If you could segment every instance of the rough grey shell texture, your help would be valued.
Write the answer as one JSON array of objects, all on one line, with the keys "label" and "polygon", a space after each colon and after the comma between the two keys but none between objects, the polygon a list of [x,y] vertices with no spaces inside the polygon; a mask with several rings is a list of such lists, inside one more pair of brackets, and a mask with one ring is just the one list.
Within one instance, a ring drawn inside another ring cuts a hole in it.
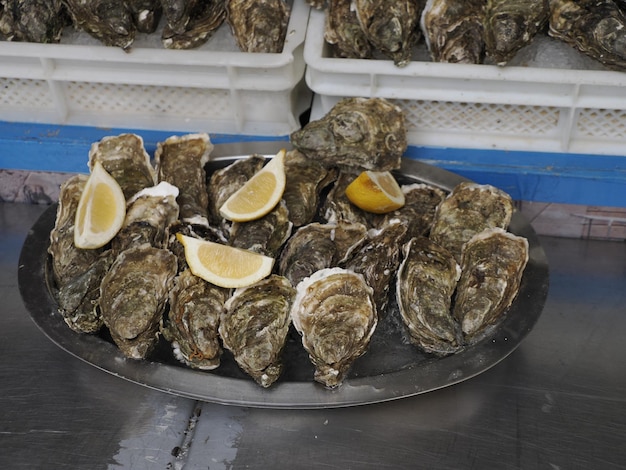
[{"label": "rough grey shell texture", "polygon": [[289,212],[285,203],[282,200],[273,210],[261,218],[253,221],[245,222],[236,222],[232,225],[228,242],[231,246],[244,249],[272,257],[277,257],[283,245],[291,235],[293,225],[289,219]]},{"label": "rough grey shell texture", "polygon": [[166,48],[173,49],[190,49],[198,47],[207,42],[224,22],[226,15],[225,0],[205,0],[196,3],[190,12],[186,24],[182,30],[176,30],[168,23],[165,24],[162,34],[162,43]]},{"label": "rough grey shell texture", "polygon": [[231,351],[238,365],[261,386],[268,387],[278,379],[283,369],[281,354],[285,344],[290,324],[290,310],[295,294],[295,290],[287,279],[281,276],[274,275],[250,286],[236,289],[233,294],[227,301],[220,321],[219,332],[225,348]]},{"label": "rough grey shell texture", "polygon": [[161,0],[163,14],[167,28],[178,34],[183,34],[185,31],[190,20],[192,11],[201,0]]},{"label": "rough grey shell texture", "polygon": [[457,288],[453,315],[461,322],[463,333],[469,338],[478,336],[490,325],[494,324],[511,304],[518,293],[523,273],[529,257],[528,241],[524,238],[514,235],[499,228],[492,228],[475,235],[465,245],[461,262],[462,273]]},{"label": "rough grey shell texture", "polygon": [[130,11],[133,21],[138,32],[145,33],[153,33],[157,28],[162,15],[162,6],[160,0],[125,0]]},{"label": "rough grey shell texture", "polygon": [[369,228],[374,226],[378,217],[374,214],[365,211],[351,203],[345,194],[346,187],[358,176],[352,172],[340,171],[336,180],[327,195],[320,209],[320,218],[329,223],[337,223],[341,221],[355,223],[359,223]]},{"label": "rough grey shell texture", "polygon": [[316,160],[328,167],[335,166],[383,171],[396,169],[400,167],[401,158],[407,147],[407,133],[404,113],[399,107],[382,98],[345,98],[336,104],[322,119],[310,122],[301,129],[291,134],[291,141],[295,148],[308,157]]},{"label": "rough grey shell texture", "polygon": [[302,343],[315,367],[314,379],[330,388],[338,387],[343,381],[348,370],[355,360],[365,352],[378,321],[372,291],[365,281],[362,275],[340,268],[329,268],[318,271],[297,285],[297,293],[291,311],[292,321],[296,329],[302,336]]},{"label": "rough grey shell texture", "polygon": [[11,41],[20,41],[40,43],[56,43],[60,40],[63,28],[67,25],[69,19],[66,14],[62,0],[1,0],[0,5],[0,39]]},{"label": "rough grey shell texture", "polygon": [[75,27],[79,28],[101,41],[105,46],[116,46],[125,49],[129,49],[135,39],[136,29],[132,14],[126,3],[118,0],[64,0]]},{"label": "rough grey shell texture", "polygon": [[227,0],[227,20],[240,50],[244,52],[269,53],[281,53],[283,48],[290,14],[290,6],[283,0]]},{"label": "rough grey shell texture", "polygon": [[368,59],[373,57],[373,48],[361,26],[355,10],[352,7],[352,0],[331,0],[328,7],[325,24],[324,37],[327,43],[333,45],[333,53],[335,57],[352,58],[361,58]]}]

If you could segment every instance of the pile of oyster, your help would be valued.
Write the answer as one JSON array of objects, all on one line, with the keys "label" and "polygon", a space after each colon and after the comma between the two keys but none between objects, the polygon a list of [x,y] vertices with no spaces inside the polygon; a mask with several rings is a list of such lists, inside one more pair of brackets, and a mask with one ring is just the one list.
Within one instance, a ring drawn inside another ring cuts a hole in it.
[{"label": "pile of oyster", "polygon": [[391,58],[398,67],[408,64],[414,53],[415,46],[423,39],[428,49],[432,61],[471,64],[488,63],[505,65],[539,33],[545,33],[554,38],[561,40],[608,67],[619,70],[626,68],[626,2],[622,0],[401,0],[390,2],[383,0],[306,0],[315,8],[326,8],[325,39],[337,57],[354,58],[372,58],[377,53]]},{"label": "pile of oyster", "polygon": [[108,46],[117,46],[129,51],[137,34],[160,34],[163,46],[170,49],[185,49],[196,48],[207,42],[224,22],[228,23],[237,44],[242,52],[281,52],[283,46],[290,14],[290,5],[282,0],[170,0],[0,0],[0,40],[51,43],[59,42],[65,28],[70,27],[86,32]]},{"label": "pile of oyster", "polygon": [[[390,214],[371,214],[352,205],[343,190],[362,170],[382,171],[397,170],[407,146],[404,116],[398,107],[382,99],[348,98],[339,102],[327,115],[290,135],[294,148],[286,155],[286,187],[281,201],[269,214],[251,222],[230,222],[218,216],[221,204],[266,164],[263,155],[243,157],[207,175],[205,169],[213,147],[206,133],[174,136],[157,145],[153,166],[139,136],[132,134],[106,137],[92,145],[89,155],[90,167],[97,161],[118,181],[127,199],[126,220],[109,245],[89,251],[73,246],[74,217],[86,176],[78,174],[62,184],[55,225],[49,237],[54,296],[60,313],[71,329],[85,334],[105,331],[128,358],[149,358],[161,335],[170,343],[174,356],[189,367],[207,370],[218,368],[224,347],[231,352],[239,367],[265,388],[279,379],[284,364],[283,351],[290,330],[301,337],[302,345],[315,368],[314,379],[330,388],[340,385],[354,361],[365,352],[381,318],[399,314],[415,350],[438,356],[453,354],[484,337],[497,324],[517,294],[528,257],[528,241],[506,231],[514,209],[510,196],[491,186],[462,182],[450,192],[422,183],[403,184],[406,205]],[[251,250],[275,258],[274,273],[256,284],[231,290],[213,285],[190,273],[177,233]]]}]

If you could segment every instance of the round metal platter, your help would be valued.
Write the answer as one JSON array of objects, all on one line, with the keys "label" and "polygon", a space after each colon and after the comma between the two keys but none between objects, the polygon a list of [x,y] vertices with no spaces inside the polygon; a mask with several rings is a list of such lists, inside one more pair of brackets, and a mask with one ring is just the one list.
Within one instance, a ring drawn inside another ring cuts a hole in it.
[{"label": "round metal platter", "polygon": [[[267,389],[261,387],[239,369],[228,351],[224,353],[220,367],[210,372],[191,369],[178,362],[173,356],[170,346],[163,338],[149,360],[127,359],[112,342],[106,333],[91,335],[74,333],[63,321],[47,283],[49,268],[48,255],[49,235],[55,223],[56,204],[45,211],[33,226],[26,239],[21,253],[18,274],[19,288],[25,305],[35,323],[50,340],[71,354],[92,365],[121,378],[158,390],[194,399],[225,404],[272,408],[328,408],[361,405],[398,399],[431,391],[461,382],[487,370],[508,356],[532,329],[542,312],[547,295],[549,279],[547,260],[533,229],[521,214],[515,212],[508,230],[529,240],[530,254],[517,298],[498,324],[482,339],[453,355],[441,358],[425,355],[409,343],[396,306],[381,320],[365,354],[356,360],[343,384],[338,388],[330,390],[313,381],[313,369],[296,333],[290,333],[284,352],[285,369],[279,380]],[[402,166],[396,177],[403,183],[422,182],[450,190],[465,178],[415,160],[403,159]],[[270,156],[275,154],[285,142],[247,143],[216,145],[208,169],[222,167],[236,159],[258,153]]]}]

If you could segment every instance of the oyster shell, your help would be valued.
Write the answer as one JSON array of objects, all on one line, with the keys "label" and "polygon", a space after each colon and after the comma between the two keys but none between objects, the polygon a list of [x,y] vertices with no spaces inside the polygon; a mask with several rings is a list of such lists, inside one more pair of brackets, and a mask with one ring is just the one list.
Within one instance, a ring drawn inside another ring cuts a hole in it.
[{"label": "oyster shell", "polygon": [[368,228],[373,226],[377,218],[376,215],[367,212],[363,210],[351,203],[345,194],[346,187],[356,178],[355,174],[344,171],[340,171],[336,180],[327,195],[320,209],[321,218],[330,223],[335,223],[342,221],[362,224]]},{"label": "oyster shell", "polygon": [[271,212],[259,219],[248,222],[234,222],[230,230],[229,245],[240,248],[252,251],[272,257],[276,257],[279,253],[281,248],[291,234],[293,225],[289,219],[289,212],[285,203],[282,200]]},{"label": "oyster shell", "polygon": [[499,65],[505,65],[519,50],[530,42],[538,31],[542,30],[547,23],[549,14],[549,0],[487,0],[485,14],[485,51],[487,56]]},{"label": "oyster shell", "polygon": [[[305,0],[307,4],[316,9],[322,9],[326,8],[327,4],[327,0]],[[332,3],[333,0],[328,0]]]},{"label": "oyster shell", "polygon": [[219,326],[219,332],[225,348],[232,352],[237,364],[261,386],[268,387],[277,380],[283,369],[281,354],[285,344],[290,324],[290,310],[295,294],[295,290],[287,279],[281,276],[273,275],[250,286],[236,289],[233,294],[226,302]]},{"label": "oyster shell", "polygon": [[239,48],[243,52],[276,53],[282,52],[290,14],[290,6],[283,0],[226,0],[227,20]]},{"label": "oyster shell", "polygon": [[461,273],[461,269],[449,251],[425,237],[417,237],[411,239],[403,248],[404,258],[398,271],[396,287],[396,292],[399,309],[402,319],[408,330],[412,343],[426,352],[442,356],[457,352],[463,346],[463,338],[460,326],[454,318],[451,311],[452,297]]},{"label": "oyster shell", "polygon": [[130,11],[133,21],[138,32],[145,33],[153,33],[157,28],[162,15],[162,8],[160,0],[127,0],[126,2]]},{"label": "oyster shell", "polygon": [[162,9],[166,24],[166,27],[177,34],[184,34],[191,17],[191,13],[200,0],[161,0]]},{"label": "oyster shell", "polygon": [[11,41],[20,41],[40,43],[59,43],[63,28],[69,23],[62,0],[1,0],[0,5],[0,39]]},{"label": "oyster shell", "polygon": [[443,62],[477,64],[482,62],[484,51],[484,0],[428,0],[422,13],[420,23],[422,32],[433,62]]},{"label": "oyster shell", "polygon": [[179,217],[183,222],[208,225],[208,199],[206,177],[204,167],[209,160],[209,155],[213,148],[208,135],[203,133],[169,137],[163,142],[158,142],[155,154],[155,163],[158,181],[165,181],[177,187],[179,191],[177,201],[180,208]]},{"label": "oyster shell", "polygon": [[164,337],[171,342],[174,354],[177,359],[191,367],[204,370],[216,369],[219,365],[222,352],[218,336],[218,327],[224,304],[228,296],[228,290],[211,284],[194,275],[187,269],[176,276],[173,287],[169,295],[170,305],[165,324],[162,330]]},{"label": "oyster shell", "polygon": [[461,263],[462,274],[458,284],[453,313],[462,326],[463,333],[469,338],[476,337],[488,327],[498,321],[507,308],[511,305],[518,292],[523,274],[529,255],[528,241],[524,238],[514,235],[499,228],[491,228],[477,234],[468,241],[464,247]]},{"label": "oyster shell", "polygon": [[120,253],[103,279],[100,288],[100,307],[103,319],[110,332],[112,338],[124,355],[130,358],[143,359],[151,352],[157,343],[159,327],[174,277],[177,272],[177,261],[175,256],[166,249],[155,248],[147,244],[134,246]]},{"label": "oyster shell", "polygon": [[116,0],[63,0],[69,12],[75,27],[83,30],[100,41],[107,46],[116,46],[126,50],[130,48],[135,38],[136,30],[132,15],[127,3]]},{"label": "oyster shell", "polygon": [[306,277],[321,269],[336,266],[347,258],[353,250],[366,239],[366,228],[361,224],[355,224],[341,221],[336,224],[328,224],[312,223],[298,229],[287,242],[280,256],[278,269],[279,273],[287,278],[295,286]]},{"label": "oyster shell", "polygon": [[505,230],[508,226],[514,209],[511,197],[503,191],[490,185],[482,185],[475,183],[463,182],[456,186],[453,190],[437,208],[434,221],[430,233],[430,238],[451,252],[457,261],[460,261],[463,246],[471,237],[487,228],[499,227]]},{"label": "oyster shell", "polygon": [[407,147],[407,134],[404,113],[399,107],[382,98],[344,98],[335,105],[322,119],[310,122],[301,129],[292,133],[290,137],[292,144],[307,157],[314,159],[328,167],[336,166],[381,171],[396,169],[400,167],[402,157]]},{"label": "oyster shell", "polygon": [[168,229],[169,237],[167,247],[178,259],[179,273],[188,268],[186,261],[184,247],[176,237],[177,233],[203,240],[206,240],[227,245],[227,240],[223,234],[218,228],[211,226],[188,224],[177,221],[172,224]]},{"label": "oyster shell", "polygon": [[624,70],[626,66],[626,13],[620,9],[613,0],[550,0],[549,35],[565,42],[605,65],[616,70]]},{"label": "oyster shell", "polygon": [[127,200],[141,189],[152,186],[156,184],[156,174],[150,162],[150,158],[145,149],[142,138],[135,134],[126,133],[115,136],[108,136],[91,145],[89,156],[89,168],[92,169],[96,161],[100,162],[105,169],[120,185]]},{"label": "oyster shell", "polygon": [[335,267],[318,271],[298,284],[296,296],[291,311],[292,322],[302,337],[302,343],[315,367],[314,379],[330,388],[341,385],[350,367],[356,359],[365,352],[378,321],[371,287],[367,285],[362,275],[340,268]]},{"label": "oyster shell", "polygon": [[333,46],[334,56],[346,58],[357,58],[368,59],[372,57],[373,53],[373,48],[361,26],[355,11],[352,7],[352,0],[330,0],[326,16],[324,36],[325,41]]},{"label": "oyster shell", "polygon": [[190,14],[189,20],[183,32],[177,32],[170,27],[169,23],[165,25],[162,34],[162,42],[165,47],[171,49],[189,49],[198,47],[207,42],[222,24],[226,18],[225,0],[205,0],[196,4]]}]

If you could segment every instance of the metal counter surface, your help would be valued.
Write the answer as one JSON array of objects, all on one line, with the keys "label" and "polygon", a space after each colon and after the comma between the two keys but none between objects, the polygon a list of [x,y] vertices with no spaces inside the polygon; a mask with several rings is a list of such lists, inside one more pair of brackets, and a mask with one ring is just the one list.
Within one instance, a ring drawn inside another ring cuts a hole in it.
[{"label": "metal counter surface", "polygon": [[391,469],[403,468],[446,469],[626,469],[626,340],[626,243],[541,237],[550,264],[551,286],[543,316],[521,346],[502,362],[478,377],[442,390],[387,403],[329,410],[278,410],[245,408],[196,402],[139,386],[98,370],[61,350],[39,331],[21,302],[17,279],[18,258],[26,233],[46,207],[0,202],[0,468],[13,469],[225,469],[256,468]]}]

